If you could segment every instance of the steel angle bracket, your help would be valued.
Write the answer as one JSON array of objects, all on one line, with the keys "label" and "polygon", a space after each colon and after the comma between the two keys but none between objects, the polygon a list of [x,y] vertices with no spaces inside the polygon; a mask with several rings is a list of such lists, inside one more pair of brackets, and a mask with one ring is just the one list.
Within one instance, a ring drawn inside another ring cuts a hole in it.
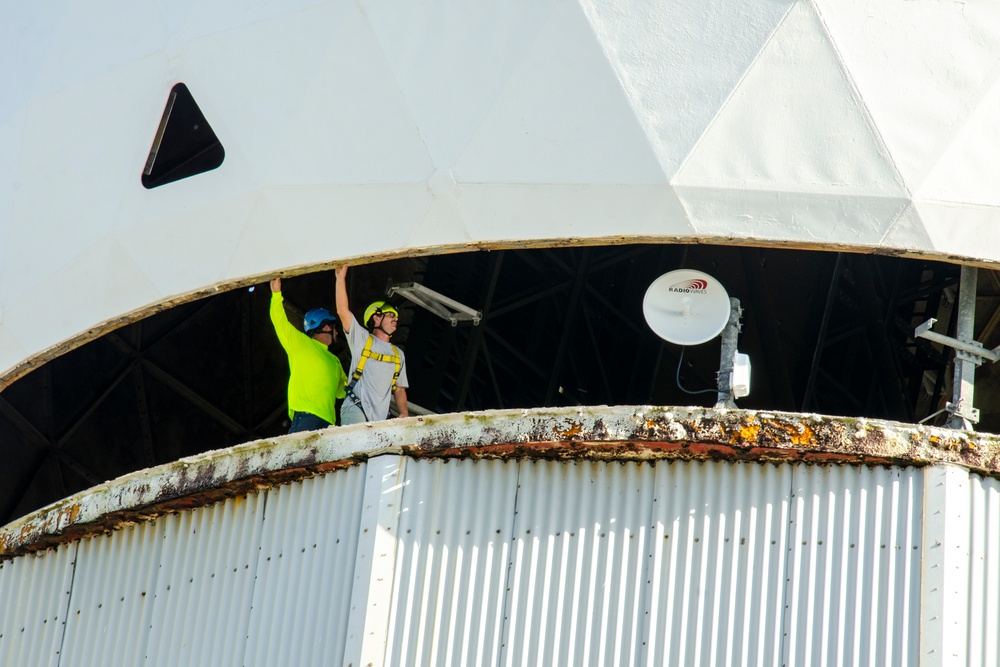
[{"label": "steel angle bracket", "polygon": [[388,284],[386,291],[388,297],[398,293],[408,300],[450,322],[452,326],[456,326],[461,321],[471,321],[474,325],[478,325],[482,319],[482,313],[462,304],[420,284],[409,282],[408,283]]},{"label": "steel angle bracket", "polygon": [[914,338],[921,338],[955,349],[955,382],[953,400],[948,402],[943,410],[928,416],[927,420],[943,411],[948,412],[951,416],[948,422],[948,427],[968,429],[980,420],[980,411],[973,406],[974,376],[974,368],[981,365],[985,361],[995,362],[1000,360],[1000,348],[986,349],[980,342],[973,340],[961,340],[931,331],[937,319],[931,318],[914,329]]},{"label": "steel angle bracket", "polygon": [[980,365],[985,361],[995,362],[1000,360],[1000,347],[988,350],[979,341],[964,341],[931,331],[932,326],[938,321],[934,318],[930,318],[924,323],[916,327],[914,334],[914,338],[921,338],[942,344],[955,350],[957,359]]}]

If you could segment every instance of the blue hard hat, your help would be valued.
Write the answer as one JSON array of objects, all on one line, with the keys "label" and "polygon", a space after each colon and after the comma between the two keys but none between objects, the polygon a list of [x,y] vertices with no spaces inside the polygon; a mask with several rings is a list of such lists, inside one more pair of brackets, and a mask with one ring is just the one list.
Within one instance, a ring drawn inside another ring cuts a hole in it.
[{"label": "blue hard hat", "polygon": [[315,308],[308,311],[304,317],[304,332],[308,334],[322,327],[324,323],[329,322],[331,327],[336,323],[337,319],[331,312],[324,308]]}]

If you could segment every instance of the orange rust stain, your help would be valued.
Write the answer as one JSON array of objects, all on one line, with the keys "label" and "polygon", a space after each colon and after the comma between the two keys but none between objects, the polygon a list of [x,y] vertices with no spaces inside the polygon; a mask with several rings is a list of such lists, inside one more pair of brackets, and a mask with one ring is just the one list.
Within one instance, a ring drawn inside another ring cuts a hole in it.
[{"label": "orange rust stain", "polygon": [[800,429],[798,429],[798,433],[791,433],[791,443],[797,445],[814,445],[817,441],[816,435],[808,425],[800,423]]},{"label": "orange rust stain", "polygon": [[788,438],[789,444],[796,445],[813,445],[817,444],[817,438],[815,433],[807,424],[800,422],[796,425],[788,423],[769,420],[767,425],[777,431],[782,431],[786,433]]},{"label": "orange rust stain", "polygon": [[576,422],[570,422],[570,427],[567,429],[554,429],[554,434],[563,438],[571,438],[579,435],[583,433],[583,424]]},{"label": "orange rust stain", "polygon": [[740,440],[745,443],[756,442],[761,429],[761,424],[754,422],[741,424],[739,432]]}]

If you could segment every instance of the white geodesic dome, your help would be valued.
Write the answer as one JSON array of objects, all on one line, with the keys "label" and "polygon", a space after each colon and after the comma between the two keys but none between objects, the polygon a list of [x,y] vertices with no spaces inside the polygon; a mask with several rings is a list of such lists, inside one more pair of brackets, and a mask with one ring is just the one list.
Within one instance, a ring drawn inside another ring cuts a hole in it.
[{"label": "white geodesic dome", "polygon": [[[998,166],[1000,4],[989,2],[948,3],[924,0],[677,0],[665,4],[625,0],[394,3],[300,0],[252,4],[107,0],[99,3],[9,3],[0,10],[0,58],[0,108],[0,386],[26,371],[33,362],[126,319],[209,288],[245,283],[283,269],[428,250],[559,241],[706,241],[915,253],[985,264],[1000,260]],[[139,181],[169,90],[185,82],[226,151],[219,169],[148,191]]]}]

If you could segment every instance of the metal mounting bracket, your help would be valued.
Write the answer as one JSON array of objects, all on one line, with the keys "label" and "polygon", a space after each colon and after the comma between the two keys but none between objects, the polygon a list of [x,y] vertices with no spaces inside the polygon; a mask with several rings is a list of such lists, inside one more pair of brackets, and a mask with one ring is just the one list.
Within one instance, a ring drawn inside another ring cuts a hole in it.
[{"label": "metal mounting bracket", "polygon": [[478,325],[482,318],[482,313],[455,301],[431,289],[417,283],[408,282],[396,284],[389,283],[385,292],[389,296],[397,294],[450,322],[452,326],[457,326],[459,321],[471,321],[474,325]]},{"label": "metal mounting bracket", "polygon": [[985,361],[995,362],[1000,360],[1000,347],[988,350],[973,338],[977,284],[977,268],[962,265],[959,290],[958,313],[956,331],[958,339],[930,331],[936,320],[932,317],[914,330],[914,337],[929,340],[951,348],[955,350],[953,389],[953,400],[947,403],[945,409],[950,415],[945,425],[950,428],[972,430],[972,426],[979,421],[980,411],[973,407],[975,368]]}]

